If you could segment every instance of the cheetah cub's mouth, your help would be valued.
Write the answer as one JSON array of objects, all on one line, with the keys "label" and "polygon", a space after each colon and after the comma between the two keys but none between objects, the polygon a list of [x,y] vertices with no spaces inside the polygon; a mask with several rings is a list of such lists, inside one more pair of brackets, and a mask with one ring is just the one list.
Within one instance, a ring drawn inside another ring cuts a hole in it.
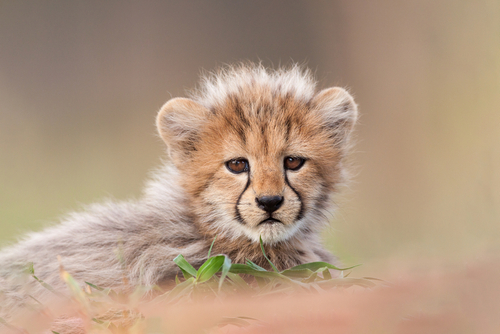
[{"label": "cheetah cub's mouth", "polygon": [[259,225],[265,225],[268,224],[266,225],[280,224],[284,224],[279,220],[271,217],[269,218],[268,218],[259,223]]}]

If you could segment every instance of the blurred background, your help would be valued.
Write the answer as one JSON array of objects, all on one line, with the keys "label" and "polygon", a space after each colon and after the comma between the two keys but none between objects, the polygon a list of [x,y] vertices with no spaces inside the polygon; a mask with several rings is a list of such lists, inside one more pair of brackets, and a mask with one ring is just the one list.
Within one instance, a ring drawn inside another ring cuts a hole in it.
[{"label": "blurred background", "polygon": [[354,181],[338,200],[340,207],[324,236],[328,247],[348,263],[374,264],[393,258],[439,258],[455,262],[499,251],[500,229],[500,3],[496,0],[464,1],[439,0],[401,1],[391,0],[369,1],[148,1],[39,1],[0,1],[0,246],[13,242],[26,231],[40,230],[67,212],[107,197],[127,199],[139,196],[144,180],[164,155],[164,146],[155,133],[154,116],[163,103],[172,97],[181,96],[196,85],[200,72],[242,60],[261,61],[270,67],[300,61],[315,71],[321,88],[336,85],[348,87],[356,98],[362,115],[357,130],[357,145],[351,159],[356,171]]}]

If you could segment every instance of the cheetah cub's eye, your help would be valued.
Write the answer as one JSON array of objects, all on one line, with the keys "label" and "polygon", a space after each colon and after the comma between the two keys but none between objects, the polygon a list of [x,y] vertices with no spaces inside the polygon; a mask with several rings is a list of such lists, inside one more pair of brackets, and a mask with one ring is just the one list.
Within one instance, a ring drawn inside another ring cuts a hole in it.
[{"label": "cheetah cub's eye", "polygon": [[245,159],[240,158],[236,159],[233,159],[229,161],[226,162],[226,166],[230,172],[237,174],[248,171],[248,161]]},{"label": "cheetah cub's eye", "polygon": [[285,169],[294,171],[300,169],[303,165],[305,161],[305,159],[298,157],[286,157],[284,161],[284,165]]}]

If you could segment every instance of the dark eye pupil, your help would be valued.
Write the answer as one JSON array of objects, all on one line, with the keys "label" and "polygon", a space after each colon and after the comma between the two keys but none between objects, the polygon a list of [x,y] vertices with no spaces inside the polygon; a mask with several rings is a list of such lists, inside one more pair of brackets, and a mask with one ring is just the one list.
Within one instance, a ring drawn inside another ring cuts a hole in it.
[{"label": "dark eye pupil", "polygon": [[288,169],[293,170],[297,170],[301,168],[305,160],[301,158],[293,157],[289,157],[285,158],[285,168]]},{"label": "dark eye pupil", "polygon": [[235,159],[227,162],[226,165],[229,170],[234,173],[240,173],[246,171],[248,168],[248,164],[246,160],[242,159]]}]

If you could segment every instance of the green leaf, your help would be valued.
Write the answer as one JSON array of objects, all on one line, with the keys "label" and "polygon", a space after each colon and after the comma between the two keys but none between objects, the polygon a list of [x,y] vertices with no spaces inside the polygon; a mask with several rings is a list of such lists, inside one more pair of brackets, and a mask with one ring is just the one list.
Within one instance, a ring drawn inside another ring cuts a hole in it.
[{"label": "green leaf", "polygon": [[246,259],[246,264],[250,267],[251,267],[256,270],[261,271],[267,271],[267,270],[259,266],[250,260],[248,259]]},{"label": "green leaf", "polygon": [[99,291],[104,291],[104,289],[93,284],[85,281],[85,285],[86,284],[91,287]]},{"label": "green leaf", "polygon": [[228,274],[231,267],[231,261],[229,257],[225,256],[224,257],[224,261],[222,265],[221,276],[219,282],[219,292],[225,279],[227,274]]},{"label": "green leaf", "polygon": [[26,267],[26,271],[31,275],[35,275],[34,266],[33,262],[28,262]]},{"label": "green leaf", "polygon": [[180,284],[181,283],[178,277],[178,275],[175,276],[175,281],[176,285]]},{"label": "green leaf", "polygon": [[223,255],[217,255],[219,256],[212,257],[207,260],[199,269],[196,276],[196,281],[199,283],[204,282],[208,280],[216,273],[220,270],[224,262],[226,257]]},{"label": "green leaf", "polygon": [[211,253],[212,249],[217,237],[217,234],[214,238],[214,240],[213,240],[209,249],[207,258],[210,258]]},{"label": "green leaf", "polygon": [[308,269],[312,271],[315,271],[323,267],[340,271],[347,270],[360,266],[361,265],[356,265],[351,267],[345,268],[339,268],[329,263],[325,262],[310,262],[312,263],[301,264],[303,265],[298,265],[288,269],[289,270],[297,270]]},{"label": "green leaf", "polygon": [[276,272],[264,271],[257,270],[245,264],[232,264],[230,270],[231,273],[242,274],[248,274],[256,277],[275,278],[286,277]]},{"label": "green leaf", "polygon": [[197,273],[196,269],[186,260],[185,259],[182,254],[179,254],[173,261],[178,265],[182,272],[185,278],[185,279],[189,279],[191,277],[196,277]]},{"label": "green leaf", "polygon": [[33,274],[31,276],[38,282],[46,289],[55,294],[55,295],[62,296],[62,294],[56,291],[53,287],[42,280],[38,278],[38,277]]},{"label": "green leaf", "polygon": [[265,250],[263,244],[262,238],[260,235],[260,244],[262,252],[267,261],[268,261],[275,272],[279,273],[278,269],[275,266],[272,262],[267,256],[265,252]]}]

